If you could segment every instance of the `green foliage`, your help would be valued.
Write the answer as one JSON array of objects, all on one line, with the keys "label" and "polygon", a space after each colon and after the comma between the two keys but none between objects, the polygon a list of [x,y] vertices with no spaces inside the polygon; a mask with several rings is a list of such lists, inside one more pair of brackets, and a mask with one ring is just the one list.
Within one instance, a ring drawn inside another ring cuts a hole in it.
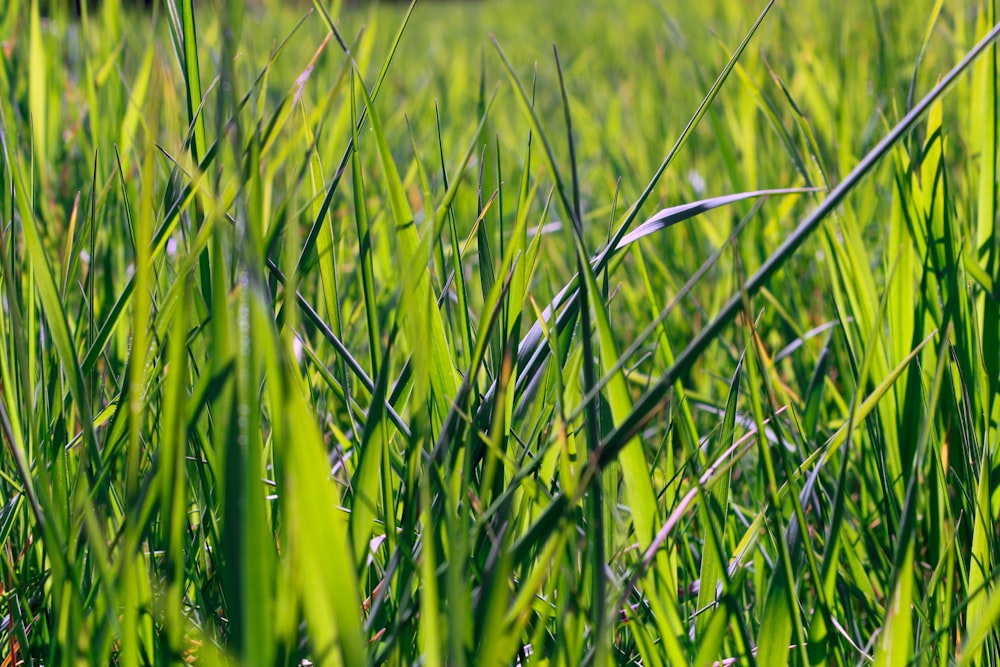
[{"label": "green foliage", "polygon": [[115,0],[94,5],[7,0],[0,20],[0,664],[423,665],[923,664],[1000,665],[997,472],[1000,411],[1000,222],[998,203],[996,3],[822,1],[803,8],[773,3],[544,2],[371,4],[166,0],[143,12]]}]

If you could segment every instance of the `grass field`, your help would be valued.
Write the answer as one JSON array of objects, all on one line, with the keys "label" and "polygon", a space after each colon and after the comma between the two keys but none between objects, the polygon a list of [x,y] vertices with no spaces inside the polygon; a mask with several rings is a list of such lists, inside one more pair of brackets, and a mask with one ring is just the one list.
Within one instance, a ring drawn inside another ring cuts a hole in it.
[{"label": "grass field", "polygon": [[1000,218],[998,212],[996,1],[852,0],[804,3],[578,0],[359,4],[165,0],[146,13],[110,0],[76,18],[59,3],[6,0],[0,21],[0,665],[456,665],[1000,665]]}]

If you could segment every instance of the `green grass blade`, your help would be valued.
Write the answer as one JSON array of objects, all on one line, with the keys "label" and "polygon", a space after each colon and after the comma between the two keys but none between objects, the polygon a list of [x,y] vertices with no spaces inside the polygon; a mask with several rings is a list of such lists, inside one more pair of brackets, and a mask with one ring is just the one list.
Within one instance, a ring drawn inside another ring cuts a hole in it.
[{"label": "green grass blade", "polygon": [[41,302],[56,351],[68,377],[69,385],[78,414],[84,441],[91,459],[90,466],[100,466],[101,455],[93,425],[90,400],[79,361],[77,357],[69,324],[60,296],[59,288],[52,270],[27,188],[22,163],[16,153],[16,147],[10,143],[12,137],[8,117],[9,109],[5,100],[0,106],[0,144],[3,150],[5,164],[10,175],[17,207],[22,221],[26,245],[34,266],[33,274],[37,280],[38,296]]},{"label": "green grass blade", "polygon": [[367,105],[393,215],[395,233],[399,241],[402,254],[401,265],[414,273],[404,286],[404,302],[408,311],[404,314],[404,329],[411,345],[419,347],[415,350],[416,374],[421,381],[417,387],[426,398],[434,401],[442,417],[448,412],[449,403],[457,390],[456,378],[442,319],[432,292],[428,267],[423,263],[413,266],[421,258],[418,249],[420,242],[412,213],[377,111],[362,81],[360,88]]},{"label": "green grass blade", "polygon": [[[923,115],[955,82],[1000,35],[1000,23],[981,40],[928,92],[858,164],[798,226],[746,282],[746,292],[751,296],[761,289],[818,227],[820,223],[863,179],[874,167],[917,123]],[[716,340],[723,328],[729,324],[742,307],[742,295],[734,294],[718,313],[678,355],[675,364],[640,398],[631,417],[605,438],[605,448],[611,446],[618,447],[641,429],[656,413],[655,409],[663,400],[676,378],[686,372],[709,345]]]},{"label": "green grass blade", "polygon": [[[703,611],[717,604],[719,588],[724,584],[727,560],[721,538],[725,531],[731,479],[728,475],[706,490],[705,497],[701,506],[703,523],[706,527],[706,537],[699,578],[698,609],[703,615],[698,617],[697,627],[698,636],[707,631],[709,622],[717,623],[716,616],[726,617],[722,614],[708,614]],[[742,376],[742,364],[738,364],[731,383],[718,443],[718,447],[723,450],[728,450],[732,447],[735,437],[735,423],[740,383]],[[717,611],[722,612],[725,608],[719,607]]]}]

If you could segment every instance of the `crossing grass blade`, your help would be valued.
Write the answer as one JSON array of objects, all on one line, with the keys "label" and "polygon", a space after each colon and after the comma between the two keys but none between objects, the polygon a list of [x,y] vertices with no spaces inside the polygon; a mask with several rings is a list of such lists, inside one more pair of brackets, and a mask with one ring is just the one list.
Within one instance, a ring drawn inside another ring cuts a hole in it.
[{"label": "crossing grass blade", "polygon": [[[632,515],[634,529],[640,548],[649,547],[655,528],[660,522],[655,496],[647,469],[646,456],[643,450],[641,441],[637,438],[624,447],[620,456],[627,503]],[[631,410],[631,399],[622,371],[611,371],[620,359],[610,321],[601,298],[601,293],[593,274],[585,264],[583,274],[594,319],[602,375],[612,375],[605,387],[612,418],[616,424]]]},{"label": "crossing grass blade", "polygon": [[983,655],[982,650],[984,644],[991,633],[995,632],[996,625],[1000,620],[1000,594],[993,592],[984,608],[984,614],[971,620],[968,631],[963,639],[960,656],[956,664],[960,667],[968,667],[977,663]]},{"label": "crossing grass blade", "polygon": [[[909,664],[913,649],[913,636],[912,619],[914,607],[914,557],[916,538],[916,510],[922,491],[916,474],[911,474],[907,487],[894,560],[896,580],[891,600],[888,607],[888,614],[875,656],[875,664],[881,667],[893,667]],[[938,405],[945,377],[945,366],[948,362],[947,348],[951,332],[950,326],[942,336],[937,365],[928,397],[928,405],[932,414]],[[922,466],[924,458],[931,446],[930,440],[933,436],[929,421],[924,424],[915,452],[913,463],[914,473]]]},{"label": "crossing grass blade", "polygon": [[[757,658],[763,664],[786,664],[793,646],[791,642],[795,638],[800,652],[804,652],[803,632],[798,599],[797,563],[793,559],[793,551],[797,551],[795,542],[798,535],[798,528],[793,517],[786,526],[780,517],[775,517],[773,528],[777,553],[773,558],[776,562],[772,570],[766,590],[759,633]],[[758,355],[752,351],[754,346],[750,325],[747,321],[744,325],[744,337],[748,351],[747,374],[748,385],[761,389],[748,394],[757,433],[756,437],[760,459],[764,465],[764,482],[771,507],[779,507],[779,490],[775,467],[769,441],[765,436],[763,405],[759,393],[766,392],[759,367]],[[744,318],[749,319],[749,297],[744,293]]]},{"label": "crossing grass blade", "polygon": [[[831,191],[820,205],[809,214],[746,282],[746,291],[751,295],[757,292],[795,252],[815,230],[823,219],[859,184],[881,158],[914,127],[921,117],[1000,35],[999,23],[964,56],[940,82],[919,101],[914,107],[858,164],[846,178]],[[742,297],[738,294],[731,297],[719,312],[699,333],[677,357],[675,364],[645,393],[628,419],[605,439],[605,449],[617,450],[651,418],[676,378],[689,368],[695,360],[718,336],[721,331],[736,315],[742,306]]]},{"label": "crossing grass blade", "polygon": [[[304,242],[296,268],[296,272],[300,271],[311,261],[317,239],[330,206],[337,191],[341,177],[357,146],[354,135],[346,148],[334,177],[329,185],[317,215]],[[411,1],[388,50],[376,80],[370,92],[366,88],[362,93],[369,94],[372,100],[377,99],[414,8],[416,0]],[[348,57],[348,65],[356,70],[365,60],[362,56],[372,44],[372,37],[363,40],[361,49],[357,49],[352,53],[344,41],[331,14],[321,1],[314,0],[314,4],[318,7],[326,25]],[[367,104],[355,121],[353,132],[357,133],[366,126],[369,110]],[[353,95],[355,89],[354,76],[350,76],[352,80],[351,89]],[[360,88],[364,88],[363,77]]]},{"label": "crossing grass blade", "polygon": [[[284,349],[274,336],[266,354],[269,380],[269,395],[278,431],[275,438],[285,446],[284,466],[288,519],[283,528],[291,577],[297,597],[301,602],[315,655],[321,656],[320,665],[364,664],[366,653],[360,616],[361,597],[351,551],[342,547],[350,542],[347,518],[337,509],[340,504],[337,492],[326,474],[328,469],[321,436],[303,399],[301,380],[283,365],[278,350]],[[253,310],[257,323],[268,332],[270,325],[260,308]]]},{"label": "crossing grass blade", "polygon": [[[359,86],[368,109],[392,212],[394,229],[402,254],[401,265],[414,273],[413,278],[404,284],[404,300],[407,310],[402,320],[410,343],[414,348],[418,395],[416,399],[419,404],[428,399],[435,404],[442,418],[447,413],[449,402],[457,390],[454,367],[442,319],[432,292],[428,266],[421,262],[418,250],[420,239],[415,227],[415,219],[409,204],[378,113],[362,80]],[[425,340],[430,344],[423,346]]]},{"label": "crossing grass blade", "polygon": [[[699,615],[697,625],[698,636],[710,631],[708,626],[710,622],[717,626],[725,619],[724,607],[718,606],[719,594],[725,590],[724,586],[727,575],[727,560],[722,540],[725,530],[731,480],[731,472],[705,490],[700,513],[706,534],[705,545],[700,569],[698,603]],[[737,406],[742,375],[742,364],[739,364],[734,374],[727,400],[716,451],[729,451],[734,443]],[[714,607],[718,613],[706,613]]]}]

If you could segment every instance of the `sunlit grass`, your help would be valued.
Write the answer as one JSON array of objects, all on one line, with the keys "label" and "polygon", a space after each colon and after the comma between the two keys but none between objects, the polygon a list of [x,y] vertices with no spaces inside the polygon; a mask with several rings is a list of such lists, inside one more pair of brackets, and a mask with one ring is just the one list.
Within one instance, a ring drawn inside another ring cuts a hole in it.
[{"label": "sunlit grass", "polygon": [[166,1],[147,12],[112,1],[79,14],[20,0],[0,6],[0,249],[0,654],[4,664],[643,665],[1000,664],[996,469],[1000,382],[996,4],[817,2],[807,7],[729,2],[432,2],[374,5]]}]

